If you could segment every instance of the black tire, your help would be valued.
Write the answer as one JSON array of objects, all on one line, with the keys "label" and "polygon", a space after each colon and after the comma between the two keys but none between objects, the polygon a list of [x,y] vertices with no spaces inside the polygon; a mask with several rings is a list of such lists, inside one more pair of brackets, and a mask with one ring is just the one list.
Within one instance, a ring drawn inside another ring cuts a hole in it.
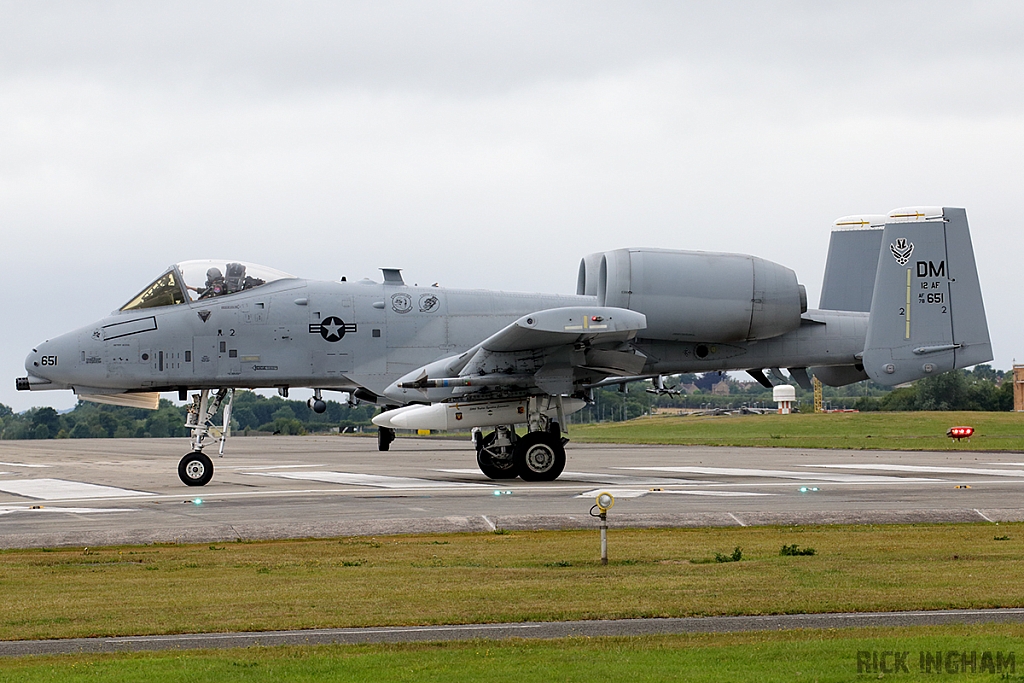
[{"label": "black tire", "polygon": [[188,486],[204,486],[212,479],[214,471],[213,463],[210,458],[200,451],[195,451],[184,456],[180,461],[178,467],[178,474],[181,481]]},{"label": "black tire", "polygon": [[560,436],[546,432],[532,432],[519,439],[514,450],[513,459],[518,476],[525,481],[553,481],[562,473],[566,460],[565,453]]},{"label": "black tire", "polygon": [[501,455],[490,449],[496,438],[496,432],[492,432],[477,441],[477,459],[478,467],[484,475],[493,480],[507,480],[516,478],[518,474],[512,453]]},{"label": "black tire", "polygon": [[377,440],[378,446],[378,451],[389,451],[391,443],[396,439],[394,428],[379,427]]}]

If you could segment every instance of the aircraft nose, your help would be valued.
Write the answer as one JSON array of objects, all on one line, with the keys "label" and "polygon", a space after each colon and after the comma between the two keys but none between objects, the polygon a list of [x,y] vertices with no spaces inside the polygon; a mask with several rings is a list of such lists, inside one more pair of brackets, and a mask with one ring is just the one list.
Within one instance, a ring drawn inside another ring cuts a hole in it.
[{"label": "aircraft nose", "polygon": [[25,367],[28,374],[24,377],[16,379],[16,389],[20,391],[28,391],[36,389],[47,388],[53,385],[53,381],[48,370],[52,369],[46,364],[53,358],[53,354],[48,354],[43,344],[32,350],[25,360]]},{"label": "aircraft nose", "polygon": [[32,349],[31,353],[26,357],[25,364],[25,369],[30,374],[39,374],[41,366],[40,361],[42,355],[38,347]]}]

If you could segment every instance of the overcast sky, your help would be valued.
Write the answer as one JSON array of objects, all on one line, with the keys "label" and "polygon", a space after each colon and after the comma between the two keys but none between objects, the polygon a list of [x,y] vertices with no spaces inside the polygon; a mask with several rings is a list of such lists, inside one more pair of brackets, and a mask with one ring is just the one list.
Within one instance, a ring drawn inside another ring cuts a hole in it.
[{"label": "overcast sky", "polygon": [[0,402],[21,410],[36,405],[73,406],[71,392],[15,392],[14,382],[32,345],[100,318],[118,307],[174,261],[211,257],[247,260],[309,278],[379,277],[378,266],[403,267],[408,282],[573,293],[579,259],[588,252],[628,246],[737,251],[765,257],[793,268],[816,303],[833,219],[920,204],[968,208],[998,369],[1024,356],[1020,277],[1024,240],[1020,224],[1024,147],[1024,3],[622,2],[200,2],[0,2],[0,278],[4,332],[0,337]]}]

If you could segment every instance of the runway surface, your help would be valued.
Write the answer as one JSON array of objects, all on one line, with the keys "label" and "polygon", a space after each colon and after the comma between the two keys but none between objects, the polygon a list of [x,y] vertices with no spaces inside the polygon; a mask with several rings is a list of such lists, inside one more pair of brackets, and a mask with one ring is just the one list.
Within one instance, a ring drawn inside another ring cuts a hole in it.
[{"label": "runway surface", "polygon": [[179,482],[176,462],[187,450],[187,439],[0,441],[0,547],[90,546],[154,542],[189,542],[445,531],[594,527],[589,511],[597,492],[608,490],[617,498],[608,520],[613,527],[718,526],[775,524],[1024,521],[1024,454],[959,451],[946,453],[568,444],[566,472],[555,483],[493,482],[479,473],[469,441],[401,437],[388,453],[377,452],[374,438],[335,436],[233,438],[224,457],[214,457],[216,475],[207,487],[189,488]]},{"label": "runway surface", "polygon": [[428,642],[470,640],[537,639],[575,637],[640,636],[691,633],[715,633],[801,629],[828,629],[862,627],[897,627],[959,624],[1024,623],[1024,609],[1000,609],[812,614],[611,620],[393,627],[195,634],[22,641],[0,641],[0,656],[50,655],[61,654],[229,648],[262,646]]}]

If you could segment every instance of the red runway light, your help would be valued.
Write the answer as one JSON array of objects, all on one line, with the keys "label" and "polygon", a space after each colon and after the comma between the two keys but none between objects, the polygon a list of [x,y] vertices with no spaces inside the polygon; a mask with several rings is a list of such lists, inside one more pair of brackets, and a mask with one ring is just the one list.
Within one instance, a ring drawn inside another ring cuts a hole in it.
[{"label": "red runway light", "polygon": [[974,432],[974,428],[970,426],[957,426],[950,428],[947,432],[947,436],[958,441],[965,438],[970,438]]}]

